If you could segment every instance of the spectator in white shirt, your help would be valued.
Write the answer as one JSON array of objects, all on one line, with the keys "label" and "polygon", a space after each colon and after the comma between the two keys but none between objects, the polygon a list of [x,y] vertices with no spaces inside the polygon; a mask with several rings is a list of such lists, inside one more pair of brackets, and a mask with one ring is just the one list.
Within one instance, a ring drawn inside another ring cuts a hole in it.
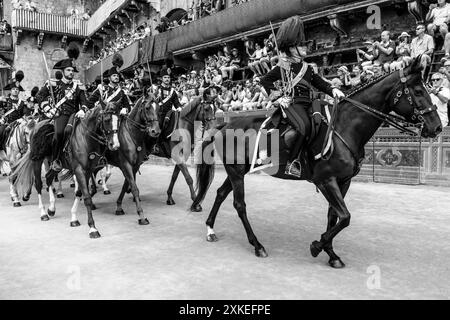
[{"label": "spectator in white shirt", "polygon": [[433,74],[431,80],[430,96],[433,104],[437,106],[437,111],[441,120],[443,126],[446,126],[448,123],[448,113],[447,104],[450,99],[450,89],[444,86],[443,85],[444,75],[438,72]]},{"label": "spectator in white shirt", "polygon": [[425,24],[417,24],[416,31],[417,37],[414,38],[411,43],[411,58],[415,58],[421,55],[422,75],[423,78],[427,65],[431,63],[431,56],[434,50],[434,41],[433,37],[425,33]]},{"label": "spectator in white shirt", "polygon": [[450,5],[446,3],[446,0],[438,0],[436,4],[430,4],[429,11],[426,17],[427,21],[433,20],[428,26],[428,33],[433,37],[438,28],[439,32],[445,40],[446,35],[448,32],[448,25],[446,24],[450,22]]}]

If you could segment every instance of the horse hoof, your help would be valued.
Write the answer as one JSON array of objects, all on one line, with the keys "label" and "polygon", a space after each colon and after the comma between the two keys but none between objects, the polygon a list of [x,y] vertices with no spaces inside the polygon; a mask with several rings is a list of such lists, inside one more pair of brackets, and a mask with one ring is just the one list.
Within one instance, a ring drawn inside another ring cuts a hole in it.
[{"label": "horse hoof", "polygon": [[70,188],[75,188],[75,183],[71,183],[70,186]]},{"label": "horse hoof", "polygon": [[91,206],[91,210],[97,210],[97,208],[95,204],[92,204]]},{"label": "horse hoof", "polygon": [[116,210],[115,215],[122,216],[120,215],[125,215],[125,211],[124,213],[123,209],[119,209],[121,210]]},{"label": "horse hoof", "polygon": [[167,205],[175,205],[175,201],[172,199],[168,199],[166,202]]},{"label": "horse hoof", "polygon": [[92,239],[96,239],[101,237],[100,233],[97,231],[89,233],[90,238]]},{"label": "horse hoof", "polygon": [[218,236],[217,238],[216,234],[210,234],[209,236],[208,234],[206,240],[209,242],[215,242],[219,241]]},{"label": "horse hoof", "polygon": [[313,241],[311,245],[310,246],[311,255],[314,257],[317,257],[322,250],[322,249],[321,245],[319,241]]},{"label": "horse hoof", "polygon": [[40,217],[41,221],[49,221],[50,219],[48,215],[45,215]]},{"label": "horse hoof", "polygon": [[139,219],[139,225],[148,225],[149,223],[148,219],[146,218],[142,219]]},{"label": "horse hoof", "polygon": [[263,247],[259,249],[255,249],[255,254],[257,257],[264,258],[268,257],[268,255],[265,249]]},{"label": "horse hoof", "polygon": [[50,217],[56,216],[55,215],[55,211],[53,211],[49,209],[48,208],[47,212]]},{"label": "horse hoof", "polygon": [[21,207],[21,203],[19,202],[14,202],[13,205],[13,207]]},{"label": "horse hoof", "polygon": [[75,221],[71,221],[70,223],[70,227],[77,227],[81,226],[80,222],[77,220]]},{"label": "horse hoof", "polygon": [[195,206],[191,206],[191,212],[202,212],[202,208],[199,204]]},{"label": "horse hoof", "polygon": [[64,194],[57,194],[57,198],[64,198]]},{"label": "horse hoof", "polygon": [[26,202],[30,200],[30,196],[23,196],[23,198],[22,198],[24,202]]},{"label": "horse hoof", "polygon": [[110,190],[106,190],[102,193],[104,193],[104,195],[110,195],[111,193],[111,191]]},{"label": "horse hoof", "polygon": [[345,267],[345,265],[340,258],[331,260],[330,258],[329,262],[328,262],[331,267],[336,269],[340,269]]}]

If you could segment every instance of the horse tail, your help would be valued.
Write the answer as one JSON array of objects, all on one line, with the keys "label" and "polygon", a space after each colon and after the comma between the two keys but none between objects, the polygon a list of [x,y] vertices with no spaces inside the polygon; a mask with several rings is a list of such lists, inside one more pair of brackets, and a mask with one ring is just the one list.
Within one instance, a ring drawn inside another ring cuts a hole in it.
[{"label": "horse tail", "polygon": [[[215,166],[213,162],[207,164],[202,157],[202,162],[199,164],[197,164],[196,181],[196,197],[193,202],[191,209],[201,204],[204,199],[209,188],[213,180],[215,171]],[[215,141],[212,139],[202,142],[202,155],[206,147]]]},{"label": "horse tail", "polygon": [[20,196],[24,196],[29,194],[33,185],[35,177],[34,178],[33,162],[31,159],[31,151],[28,149],[24,155],[19,159],[15,165],[11,168],[10,181],[12,181],[17,191]]}]

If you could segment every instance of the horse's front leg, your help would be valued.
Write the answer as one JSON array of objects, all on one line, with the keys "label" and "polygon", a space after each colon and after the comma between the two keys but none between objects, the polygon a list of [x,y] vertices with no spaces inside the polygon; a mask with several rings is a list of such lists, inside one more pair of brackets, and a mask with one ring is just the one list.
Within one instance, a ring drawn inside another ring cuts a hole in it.
[{"label": "horse's front leg", "polygon": [[148,225],[149,223],[148,219],[144,215],[142,207],[140,203],[139,190],[136,184],[135,175],[138,169],[134,170],[132,166],[128,161],[124,161],[121,166],[121,169],[130,186],[133,197],[136,205],[137,213],[139,217],[139,225]]},{"label": "horse's front leg", "polygon": [[329,264],[334,268],[343,268],[345,265],[337,254],[334,252],[332,244],[334,238],[339,232],[350,224],[350,213],[347,208],[344,201],[344,197],[347,192],[350,185],[350,179],[340,185],[339,185],[334,176],[319,184],[316,184],[329,203],[328,220],[327,231],[321,235],[320,241],[314,241],[310,247],[312,256],[316,258],[323,249],[329,256]]},{"label": "horse's front leg", "polygon": [[85,170],[82,168],[80,164],[76,164],[75,167],[74,172],[76,176],[77,181],[81,190],[87,212],[88,220],[88,224],[90,228],[89,235],[92,239],[98,238],[101,236],[95,226],[95,222],[93,218],[92,211],[92,199],[89,190],[89,180],[87,177],[92,176],[86,174]]},{"label": "horse's front leg", "polygon": [[174,185],[178,177],[180,170],[179,166],[177,165],[175,165],[170,184],[169,183],[169,187],[167,191],[168,198],[166,202],[168,206],[169,205],[175,205],[175,201],[173,200],[172,196]]},{"label": "horse's front leg", "polygon": [[73,227],[77,227],[81,225],[77,217],[77,213],[80,202],[81,204],[82,198],[82,192],[79,187],[79,185],[76,178],[74,178],[75,189],[75,193],[74,202],[71,209],[71,219],[70,226]]},{"label": "horse's front leg", "polygon": [[122,187],[121,192],[118,198],[116,203],[117,205],[115,214],[118,215],[124,215],[125,213],[122,207],[123,198],[129,187],[129,184],[127,179],[124,179],[124,182]]},{"label": "horse's front leg", "polygon": [[55,180],[57,180],[58,184],[56,195],[57,198],[64,198],[64,196],[62,188],[62,183],[58,176],[57,175]]},{"label": "horse's front leg", "polygon": [[[193,180],[189,172],[186,164],[184,163],[186,162],[182,162],[178,164],[177,165],[182,173],[189,187],[191,198],[192,201],[194,201],[196,197]],[[199,203],[193,211],[196,212],[201,212],[202,210],[202,208]]]},{"label": "horse's front leg", "polygon": [[107,182],[111,175],[111,165],[107,165],[100,173],[101,177],[101,182],[103,189],[103,193],[106,195],[110,195],[111,193],[107,185]]},{"label": "horse's front leg", "polygon": [[10,190],[11,199],[13,203],[13,207],[21,207],[21,205],[17,191],[14,185],[14,181],[13,181],[10,179],[9,178]]}]

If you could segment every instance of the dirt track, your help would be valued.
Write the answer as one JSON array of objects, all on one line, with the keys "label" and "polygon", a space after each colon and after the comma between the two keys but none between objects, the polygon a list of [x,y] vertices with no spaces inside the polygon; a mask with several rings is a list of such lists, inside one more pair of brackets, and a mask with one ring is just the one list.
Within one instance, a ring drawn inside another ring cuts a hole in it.
[{"label": "dirt track", "polygon": [[[202,213],[187,212],[190,202],[187,187],[181,175],[174,192],[175,206],[167,206],[165,191],[169,183],[172,167],[146,165],[138,179],[145,212],[150,221],[150,226],[138,226],[134,204],[127,194],[124,204],[126,216],[114,216],[115,201],[121,187],[122,175],[115,169],[110,180],[112,195],[97,194],[94,200],[99,209],[93,214],[102,237],[96,240],[89,239],[84,205],[80,206],[79,215],[82,227],[69,228],[72,191],[65,183],[65,198],[58,202],[56,216],[48,222],[40,222],[36,194],[20,208],[11,207],[7,178],[0,178],[0,299],[279,299],[409,299],[450,298],[449,256],[450,212],[447,201],[450,189],[438,187],[353,183],[346,202],[352,215],[351,225],[338,236],[334,247],[348,267],[338,271],[327,266],[327,256],[323,253],[316,259],[309,254],[309,243],[319,239],[326,226],[326,202],[313,185],[305,182],[283,181],[262,175],[252,175],[246,178],[246,199],[250,222],[269,255],[266,259],[255,258],[230,198],[225,201],[216,223],[215,230],[220,240],[216,243],[205,242],[206,230],[204,224],[218,187],[224,179],[224,172],[219,170],[204,204]],[[380,273],[378,289],[376,274]]]}]

